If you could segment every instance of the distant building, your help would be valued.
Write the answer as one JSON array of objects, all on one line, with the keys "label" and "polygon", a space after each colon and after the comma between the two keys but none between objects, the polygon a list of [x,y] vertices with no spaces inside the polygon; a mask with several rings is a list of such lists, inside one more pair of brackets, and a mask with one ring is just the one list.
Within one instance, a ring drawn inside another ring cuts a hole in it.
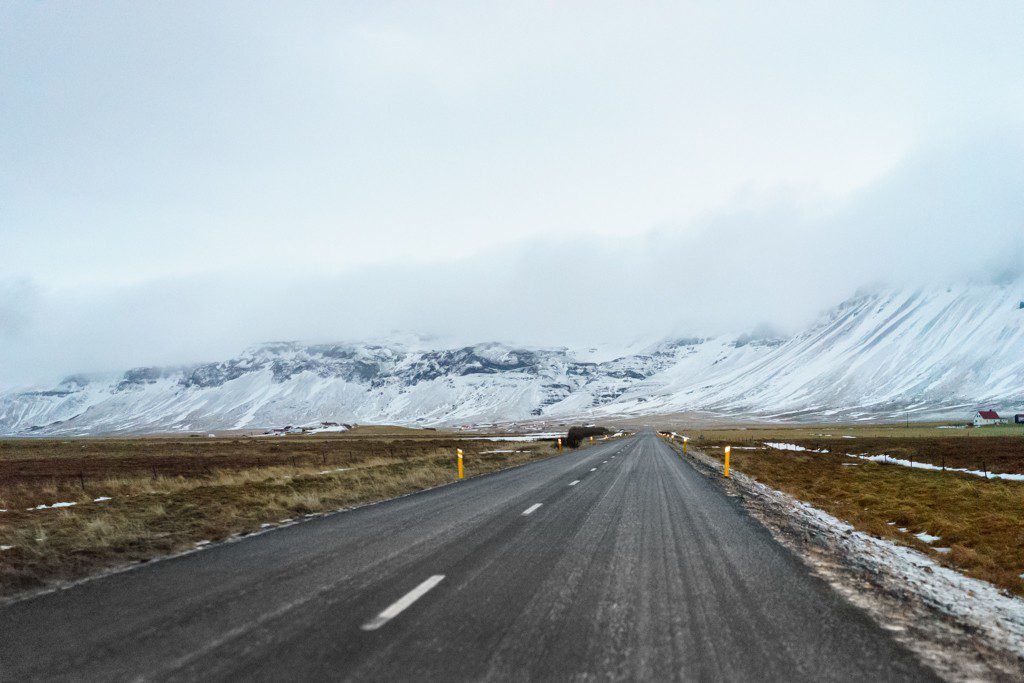
[{"label": "distant building", "polygon": [[975,427],[990,425],[1002,424],[1006,422],[993,410],[983,410],[976,413],[973,422]]}]

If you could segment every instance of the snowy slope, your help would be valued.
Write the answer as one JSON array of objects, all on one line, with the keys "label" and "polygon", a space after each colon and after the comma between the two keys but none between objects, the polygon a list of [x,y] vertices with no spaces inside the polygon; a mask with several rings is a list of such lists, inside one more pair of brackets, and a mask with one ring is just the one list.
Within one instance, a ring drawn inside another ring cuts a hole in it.
[{"label": "snowy slope", "polygon": [[729,336],[669,340],[617,356],[597,349],[523,348],[493,342],[458,348],[423,349],[396,342],[377,344],[326,344],[272,343],[250,349],[232,360],[187,367],[133,369],[117,377],[75,376],[50,389],[0,395],[0,434],[99,433],[261,428],[323,421],[428,424],[495,422],[542,417],[636,414],[697,410],[750,417],[860,419],[904,416],[965,415],[978,406],[1024,412],[1024,282],[1001,286],[966,286],[928,291],[892,291],[860,296],[838,306],[806,331],[786,340]]},{"label": "snowy slope", "polygon": [[960,414],[979,405],[1024,410],[1024,309],[1020,309],[1020,285],[884,293],[860,297],[840,305],[815,326],[750,363],[728,364],[697,377],[676,367],[654,380],[663,386],[651,407],[658,410],[694,408],[732,413],[755,413],[768,416],[791,417],[809,412],[819,416],[866,417],[913,415]]}]

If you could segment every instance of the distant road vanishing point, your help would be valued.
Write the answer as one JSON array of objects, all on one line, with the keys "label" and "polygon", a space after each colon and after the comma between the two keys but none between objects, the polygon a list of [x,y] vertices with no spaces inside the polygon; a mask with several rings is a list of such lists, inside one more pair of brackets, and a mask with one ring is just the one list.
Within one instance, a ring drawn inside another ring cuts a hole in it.
[{"label": "distant road vanishing point", "polygon": [[0,676],[4,680],[46,679],[427,680],[533,679],[750,680],[933,680],[935,676],[864,614],[838,596],[710,480],[683,461],[650,430],[636,436],[359,509],[320,518],[86,582],[0,608]]}]

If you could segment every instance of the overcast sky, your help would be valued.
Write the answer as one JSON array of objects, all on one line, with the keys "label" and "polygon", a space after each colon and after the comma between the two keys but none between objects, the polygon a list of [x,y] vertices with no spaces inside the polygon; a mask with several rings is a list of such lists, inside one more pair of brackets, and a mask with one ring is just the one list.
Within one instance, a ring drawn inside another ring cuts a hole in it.
[{"label": "overcast sky", "polygon": [[354,340],[395,330],[476,340],[584,344],[663,334],[745,331],[764,321],[789,332],[864,285],[1000,277],[1024,264],[1024,4],[1017,2],[681,3],[348,3],[6,2],[0,5],[0,386],[47,382],[66,372],[218,359],[265,339]]}]

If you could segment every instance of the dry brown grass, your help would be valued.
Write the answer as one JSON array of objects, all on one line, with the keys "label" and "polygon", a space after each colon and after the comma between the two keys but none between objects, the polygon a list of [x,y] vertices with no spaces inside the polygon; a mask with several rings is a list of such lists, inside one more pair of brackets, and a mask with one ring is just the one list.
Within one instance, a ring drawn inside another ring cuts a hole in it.
[{"label": "dry brown grass", "polygon": [[[256,439],[111,439],[21,440],[0,442],[0,510],[0,546],[13,546],[0,552],[0,597],[40,588],[55,582],[79,578],[105,568],[143,561],[195,547],[198,542],[219,540],[260,530],[261,525],[380,500],[455,481],[455,447],[464,449],[467,478],[556,454],[552,444],[462,440],[432,432],[408,434],[379,430],[335,438],[299,437]],[[31,511],[26,508],[72,501],[75,506]],[[485,453],[510,449],[517,453]]]},{"label": "dry brown grass", "polygon": [[950,467],[1010,473],[1024,473],[1024,427],[1013,425],[972,429],[939,429],[937,424],[911,424],[909,428],[903,425],[880,425],[860,426],[838,425],[786,427],[754,427],[747,429],[708,429],[688,431],[675,429],[695,439],[695,443],[759,446],[767,441],[787,442],[815,450],[825,449],[835,453],[881,455]]},{"label": "dry brown grass", "polygon": [[[782,451],[761,448],[757,450],[732,450],[731,467],[775,488],[790,494],[852,524],[859,530],[923,550],[941,563],[1024,596],[1024,483],[982,478],[969,475],[917,470],[899,466],[854,460],[841,455]],[[698,449],[721,460],[721,446],[732,440],[712,440],[705,437]],[[932,544],[923,543],[913,535],[921,531],[942,538]],[[950,548],[946,554],[935,548]]]}]

